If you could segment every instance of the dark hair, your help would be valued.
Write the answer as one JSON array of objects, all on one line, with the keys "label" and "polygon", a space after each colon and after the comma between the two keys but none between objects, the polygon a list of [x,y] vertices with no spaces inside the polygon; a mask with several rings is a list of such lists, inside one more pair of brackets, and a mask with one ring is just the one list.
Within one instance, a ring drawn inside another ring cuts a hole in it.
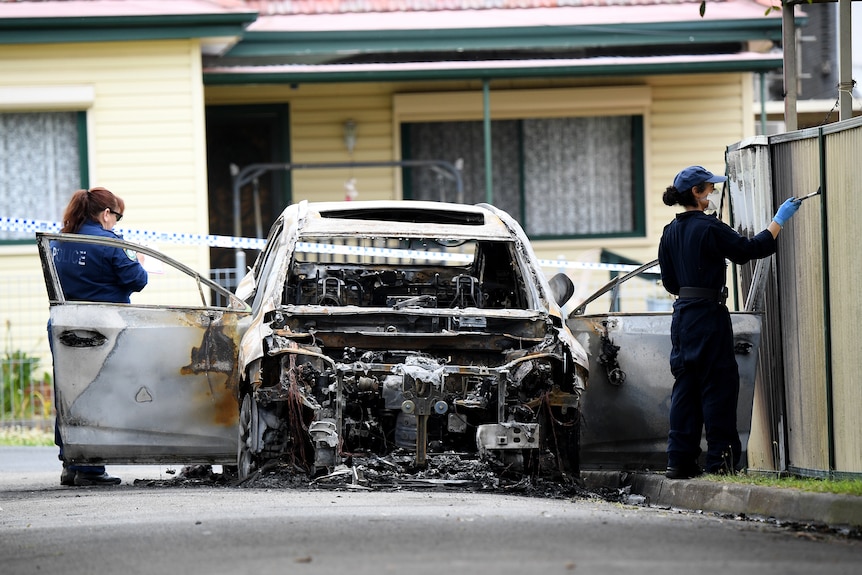
[{"label": "dark hair", "polygon": [[[676,204],[683,206],[698,207],[698,203],[691,190],[691,189],[680,191],[675,186],[668,186],[663,194],[662,199],[663,203],[668,206],[672,206]],[[699,192],[702,192],[706,187],[706,182],[702,182],[696,186]]]},{"label": "dark hair", "polygon": [[80,189],[74,192],[63,216],[63,226],[60,231],[64,233],[77,233],[85,221],[89,219],[97,221],[99,213],[107,209],[124,213],[124,201],[102,186],[89,189]]}]

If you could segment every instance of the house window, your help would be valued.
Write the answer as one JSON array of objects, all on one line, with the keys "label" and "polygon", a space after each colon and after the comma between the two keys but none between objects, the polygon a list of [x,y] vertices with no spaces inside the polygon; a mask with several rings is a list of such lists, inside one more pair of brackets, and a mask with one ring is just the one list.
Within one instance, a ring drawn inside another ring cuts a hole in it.
[{"label": "house window", "polygon": [[[532,239],[640,236],[645,235],[643,168],[643,119],[641,115],[615,115],[499,120],[491,121],[492,157],[492,203],[508,212],[519,221]],[[413,168],[404,170],[404,196],[411,199],[457,201],[470,204],[486,201],[483,126],[482,121],[410,122],[401,124],[402,158],[416,160],[446,160],[462,167],[463,197],[455,197],[455,186],[437,171]]]},{"label": "house window", "polygon": [[[37,112],[33,113],[0,113],[0,216],[33,220],[59,221],[73,191],[82,187],[82,162],[85,158],[85,153],[80,146],[84,140],[84,112]],[[32,233],[10,230],[0,230],[0,241],[32,241]]]}]

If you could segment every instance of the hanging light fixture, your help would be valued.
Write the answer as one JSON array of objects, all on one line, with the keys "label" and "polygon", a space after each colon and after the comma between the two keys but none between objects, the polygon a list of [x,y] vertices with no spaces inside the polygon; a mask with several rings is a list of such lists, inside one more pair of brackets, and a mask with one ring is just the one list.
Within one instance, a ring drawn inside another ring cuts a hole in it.
[{"label": "hanging light fixture", "polygon": [[357,134],[357,125],[355,121],[351,119],[349,119],[343,123],[343,130],[344,144],[349,154],[353,153],[356,144]]}]

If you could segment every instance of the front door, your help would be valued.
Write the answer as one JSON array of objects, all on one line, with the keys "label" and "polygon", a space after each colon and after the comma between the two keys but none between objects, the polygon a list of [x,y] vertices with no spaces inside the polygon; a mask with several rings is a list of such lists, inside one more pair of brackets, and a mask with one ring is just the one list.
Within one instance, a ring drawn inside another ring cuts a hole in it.
[{"label": "front door", "polygon": [[[291,201],[290,173],[278,170],[265,173],[240,191],[240,213],[236,215],[233,194],[233,172],[251,164],[264,163],[286,163],[290,161],[289,130],[289,110],[287,105],[228,105],[224,106],[208,106],[206,112],[207,154],[210,234],[227,236],[264,237],[274,221]],[[235,267],[234,250],[222,248],[210,248],[211,266],[216,269]],[[252,263],[256,254],[248,254],[247,260]],[[238,215],[240,232],[235,229]]]}]

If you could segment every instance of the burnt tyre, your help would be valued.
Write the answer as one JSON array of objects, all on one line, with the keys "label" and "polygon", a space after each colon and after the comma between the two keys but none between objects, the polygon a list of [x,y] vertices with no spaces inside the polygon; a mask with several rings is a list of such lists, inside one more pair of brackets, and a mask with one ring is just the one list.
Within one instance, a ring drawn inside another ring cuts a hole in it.
[{"label": "burnt tyre", "polygon": [[257,439],[259,435],[259,412],[256,402],[250,394],[243,394],[239,415],[238,437],[237,472],[240,480],[244,480],[251,476],[259,467],[259,459],[257,454],[259,450]]},{"label": "burnt tyre", "polygon": [[561,478],[573,481],[578,481],[580,477],[580,410],[571,408],[566,409],[555,407],[550,409],[550,420],[547,426],[549,433],[547,440],[547,446],[557,462],[556,471],[560,474]]}]

